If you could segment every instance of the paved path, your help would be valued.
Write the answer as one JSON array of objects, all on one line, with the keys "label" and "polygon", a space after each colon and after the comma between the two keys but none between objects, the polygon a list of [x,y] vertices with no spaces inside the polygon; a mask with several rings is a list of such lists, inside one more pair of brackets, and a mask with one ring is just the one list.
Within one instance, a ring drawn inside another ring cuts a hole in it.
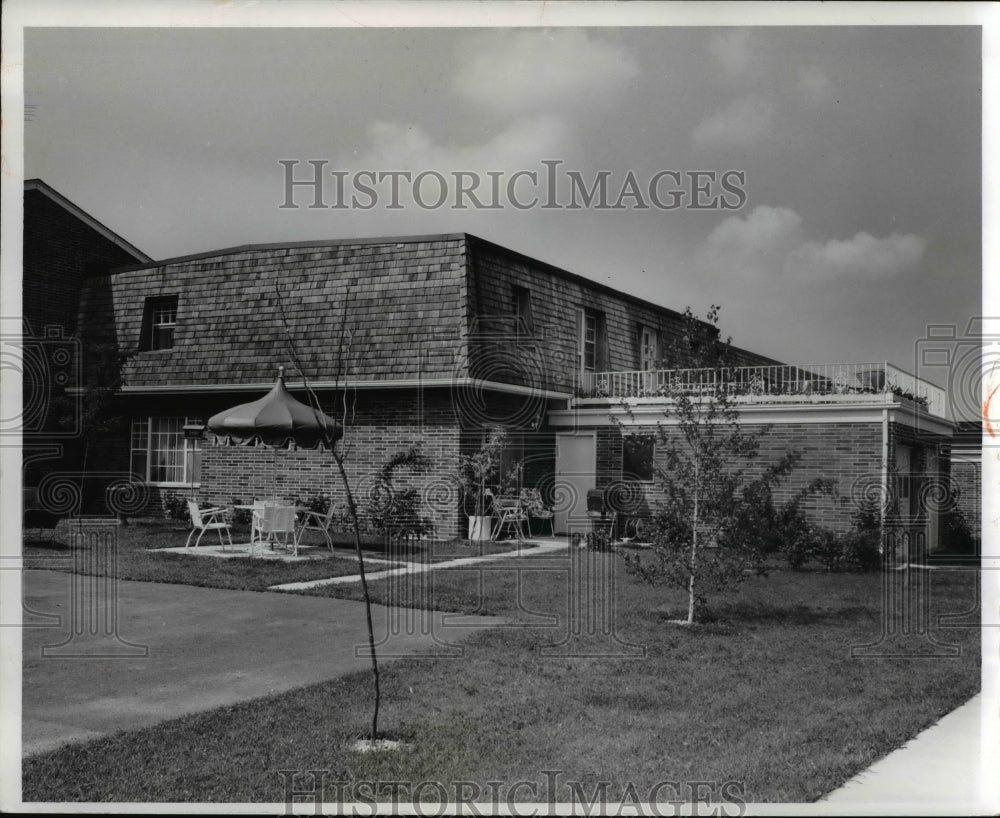
[{"label": "paved path", "polygon": [[821,799],[819,804],[856,812],[861,808],[867,814],[874,814],[890,806],[898,814],[988,814],[982,810],[992,804],[992,813],[997,809],[996,792],[997,769],[984,768],[991,758],[996,761],[996,747],[991,752],[981,744],[982,695],[979,694],[839,788]]},{"label": "paved path", "polygon": [[[370,667],[363,602],[275,593],[219,590],[182,585],[124,581],[107,586],[102,579],[54,571],[24,571],[25,625],[23,640],[22,752],[26,755],[113,732],[151,725],[160,721],[322,681]],[[498,617],[478,617],[372,606],[378,655],[385,661],[424,650],[453,655],[461,650],[455,643],[474,632],[503,622]]]},{"label": "paved path", "polygon": [[[373,581],[399,575],[424,573],[437,570],[460,567],[467,567],[481,563],[507,559],[544,555],[570,548],[568,539],[540,541],[537,545],[534,541],[525,547],[514,550],[479,556],[464,557],[438,562],[428,562],[422,563],[408,562],[396,568],[373,572],[366,572],[366,580]],[[271,590],[292,591],[303,590],[326,585],[360,583],[361,579],[360,575],[347,575],[271,586]]]}]

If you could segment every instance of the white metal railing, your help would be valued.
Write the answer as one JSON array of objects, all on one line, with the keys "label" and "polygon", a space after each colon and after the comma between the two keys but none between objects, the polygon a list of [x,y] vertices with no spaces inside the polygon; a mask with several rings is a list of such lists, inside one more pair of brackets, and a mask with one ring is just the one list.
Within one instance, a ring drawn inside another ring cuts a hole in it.
[{"label": "white metal railing", "polygon": [[662,369],[638,371],[594,372],[581,373],[581,397],[624,398],[667,396],[672,393],[703,394],[722,388],[729,394],[755,396],[765,401],[770,397],[796,397],[806,402],[820,402],[824,399],[840,400],[842,396],[870,394],[893,394],[925,406],[929,413],[942,417],[947,417],[947,394],[944,390],[887,362],[743,367],[726,367],[718,369]]}]

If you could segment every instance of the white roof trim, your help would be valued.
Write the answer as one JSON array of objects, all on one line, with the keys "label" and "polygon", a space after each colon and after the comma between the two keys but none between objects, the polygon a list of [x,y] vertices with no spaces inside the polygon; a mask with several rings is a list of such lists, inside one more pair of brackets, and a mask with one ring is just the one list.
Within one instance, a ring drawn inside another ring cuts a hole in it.
[{"label": "white roof trim", "polygon": [[[917,414],[893,402],[846,401],[840,402],[787,404],[743,403],[736,405],[740,421],[748,423],[773,424],[802,423],[808,424],[851,423],[881,423],[883,410],[889,411],[889,421],[950,437],[954,428],[949,421],[923,413]],[[677,425],[678,421],[675,415],[664,413],[664,402],[630,403],[628,413],[622,406],[584,407],[576,403],[576,408],[565,410],[553,410],[548,413],[548,423],[555,428],[590,428],[616,425],[631,426]]]},{"label": "white roof trim", "polygon": [[138,260],[144,262],[152,262],[152,258],[121,237],[76,205],[71,202],[40,179],[25,180],[24,191],[36,190],[44,194],[51,200],[96,231],[108,240],[127,252]]},{"label": "white roof trim", "polygon": [[[394,389],[456,387],[485,389],[491,391],[522,395],[528,395],[557,400],[570,400],[571,394],[466,377],[456,378],[419,378],[384,380],[345,380],[338,383],[331,381],[312,381],[311,388],[321,391],[336,389]],[[274,380],[263,382],[245,383],[177,384],[155,385],[123,385],[119,393],[126,395],[147,395],[265,391],[273,387]],[[303,381],[286,378],[285,382],[288,389],[304,389]],[[66,390],[71,393],[83,391],[79,386]]]}]

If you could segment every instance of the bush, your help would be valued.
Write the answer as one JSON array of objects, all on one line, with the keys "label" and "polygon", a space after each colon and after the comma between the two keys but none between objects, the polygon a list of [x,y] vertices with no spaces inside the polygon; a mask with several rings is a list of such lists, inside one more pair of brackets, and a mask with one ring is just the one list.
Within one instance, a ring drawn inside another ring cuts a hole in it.
[{"label": "bush", "polygon": [[403,531],[417,535],[429,533],[432,528],[429,520],[421,514],[421,495],[416,489],[410,488],[382,496],[380,502],[373,502],[369,510],[372,528],[381,533],[392,531]]},{"label": "bush", "polygon": [[244,505],[244,501],[240,498],[236,497],[231,497],[231,504],[233,507],[231,521],[233,525],[244,525],[249,526],[252,519],[252,510],[237,508],[235,506]]},{"label": "bush", "polygon": [[865,503],[852,515],[852,529],[846,533],[838,533],[826,528],[809,526],[800,510],[787,521],[788,537],[782,549],[786,559],[792,568],[800,568],[810,560],[818,562],[829,571],[868,571],[878,569],[882,562],[881,541],[881,516],[877,503]]},{"label": "bush", "polygon": [[586,540],[588,548],[601,551],[611,551],[613,547],[613,539],[611,530],[606,528],[593,531],[586,534]]},{"label": "bush", "polygon": [[964,514],[960,509],[954,508],[946,513],[943,518],[943,536],[945,549],[951,552],[962,554],[976,554],[978,542]]},{"label": "bush", "polygon": [[162,495],[162,500],[164,511],[165,518],[190,522],[190,513],[187,504],[187,498],[173,492],[169,492]]}]

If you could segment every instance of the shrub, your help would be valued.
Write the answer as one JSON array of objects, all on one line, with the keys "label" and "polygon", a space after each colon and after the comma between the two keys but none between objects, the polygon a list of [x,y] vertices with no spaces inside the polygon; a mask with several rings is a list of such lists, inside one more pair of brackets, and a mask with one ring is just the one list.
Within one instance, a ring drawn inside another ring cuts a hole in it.
[{"label": "shrub", "polygon": [[417,535],[429,533],[432,529],[430,521],[421,514],[422,500],[420,492],[413,488],[398,490],[393,482],[399,469],[407,469],[414,473],[422,473],[431,463],[416,445],[407,450],[396,453],[382,466],[369,498],[367,513],[371,526],[376,532],[403,531]]},{"label": "shrub", "polygon": [[243,505],[244,501],[240,498],[236,497],[231,497],[231,503],[233,507],[231,521],[235,525],[250,525],[252,518],[252,511],[248,509],[235,508],[236,506]]},{"label": "shrub", "polygon": [[611,551],[613,547],[613,538],[610,529],[606,528],[593,531],[586,534],[586,538],[587,546],[592,549],[602,551]]},{"label": "shrub", "polygon": [[190,513],[187,504],[187,498],[173,492],[167,492],[162,497],[162,502],[164,510],[164,515],[166,518],[184,521],[190,521]]},{"label": "shrub", "polygon": [[964,554],[974,554],[977,549],[977,540],[963,512],[957,508],[953,508],[946,513],[943,518],[943,536],[945,547],[948,551]]}]

